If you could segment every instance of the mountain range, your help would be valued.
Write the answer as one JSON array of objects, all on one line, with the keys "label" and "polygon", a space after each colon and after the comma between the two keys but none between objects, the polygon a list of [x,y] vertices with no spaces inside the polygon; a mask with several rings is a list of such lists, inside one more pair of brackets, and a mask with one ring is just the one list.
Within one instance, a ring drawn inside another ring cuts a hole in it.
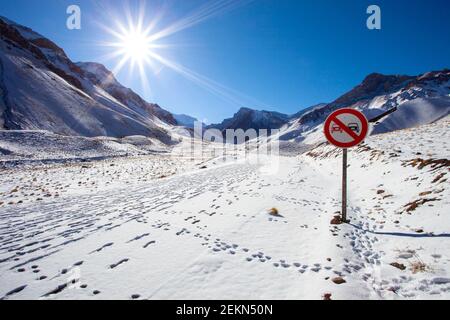
[{"label": "mountain range", "polygon": [[331,112],[344,107],[357,109],[363,112],[368,119],[374,119],[390,110],[396,110],[373,124],[372,134],[379,134],[413,127],[434,122],[450,114],[450,70],[446,69],[440,71],[432,71],[419,76],[385,75],[375,73],[367,76],[361,84],[329,104],[319,106],[302,114],[297,118],[292,120],[282,128],[278,138],[282,141],[291,141],[309,143],[317,142],[323,138],[323,124],[326,118]]},{"label": "mountain range", "polygon": [[74,63],[68,58],[63,49],[59,48],[56,44],[28,28],[17,24],[5,18],[0,18],[0,128],[12,130],[48,130],[62,135],[97,136],[108,136],[117,137],[135,135],[141,135],[155,138],[166,143],[171,143],[171,138],[166,128],[177,123],[172,114],[155,104],[148,103],[130,89],[124,87],[115,79],[114,75],[101,64],[93,63]]},{"label": "mountain range", "polygon": [[[139,135],[156,139],[166,144],[173,144],[177,140],[172,136],[173,128],[180,126],[192,128],[196,119],[187,115],[175,115],[155,104],[147,102],[131,89],[120,84],[111,71],[101,64],[92,62],[73,63],[63,50],[50,40],[26,27],[0,16],[0,130],[44,130],[63,135],[93,137],[98,136],[121,137]],[[280,129],[275,137],[281,141],[313,143],[322,138],[321,127],[328,114],[344,106],[359,109],[369,118],[373,118],[393,108],[397,110],[375,124],[372,133],[382,133],[411,127],[436,121],[450,113],[450,70],[433,71],[417,76],[370,74],[361,84],[331,103],[318,104],[292,115],[271,111],[260,111],[242,107],[232,118],[226,119],[221,123],[206,126],[224,131],[228,129]]]}]

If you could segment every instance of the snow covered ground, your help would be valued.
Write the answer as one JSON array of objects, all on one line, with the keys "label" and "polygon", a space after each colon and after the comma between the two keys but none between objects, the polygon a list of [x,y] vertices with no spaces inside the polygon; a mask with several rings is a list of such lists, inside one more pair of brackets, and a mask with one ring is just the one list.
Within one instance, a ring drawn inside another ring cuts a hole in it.
[{"label": "snow covered ground", "polygon": [[[365,144],[349,152],[349,213],[351,225],[331,225],[330,221],[340,209],[340,151],[324,144],[302,154],[276,157],[262,157],[259,163],[253,157],[225,162],[215,159],[200,159],[168,154],[136,154],[93,161],[15,164],[10,162],[0,170],[0,298],[9,299],[322,299],[327,296],[333,299],[450,299],[450,204],[449,199],[450,117],[434,124],[370,137]],[[267,170],[268,164],[277,167],[276,171]],[[274,207],[279,216],[269,214]],[[12,159],[4,152],[3,160]]]},{"label": "snow covered ground", "polygon": [[120,157],[143,155],[153,153],[169,152],[168,147],[156,139],[140,136],[133,136],[120,139],[107,137],[100,137],[92,138],[72,136],[64,136],[45,131],[16,131],[0,130],[0,166],[9,166],[24,163],[82,161]]}]

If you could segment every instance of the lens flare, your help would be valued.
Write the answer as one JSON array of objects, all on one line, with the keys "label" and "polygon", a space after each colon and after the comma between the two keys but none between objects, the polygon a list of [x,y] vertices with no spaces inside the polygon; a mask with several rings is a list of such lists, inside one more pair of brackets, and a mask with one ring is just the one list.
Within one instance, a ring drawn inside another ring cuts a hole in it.
[{"label": "lens flare", "polygon": [[123,52],[128,58],[137,62],[143,62],[150,52],[151,43],[145,35],[139,32],[131,32],[125,35],[123,41],[119,44],[122,48]]},{"label": "lens flare", "polygon": [[[134,19],[129,7],[125,8],[126,20],[114,19],[114,27],[99,24],[106,31],[114,37],[114,41],[103,44],[113,48],[112,52],[103,58],[108,59],[117,59],[117,63],[112,72],[117,75],[123,69],[128,70],[130,76],[137,68],[145,94],[151,94],[149,85],[148,74],[158,76],[162,69],[168,68],[213,94],[232,104],[241,106],[250,105],[268,106],[253,98],[225,86],[163,56],[159,53],[157,49],[166,49],[173,46],[161,44],[159,41],[181,31],[188,29],[211,18],[225,13],[247,4],[255,0],[210,0],[183,18],[159,29],[158,25],[163,17],[163,11],[158,12],[150,21],[145,21],[145,1],[141,2],[139,13]],[[149,74],[149,70],[154,71]]]}]

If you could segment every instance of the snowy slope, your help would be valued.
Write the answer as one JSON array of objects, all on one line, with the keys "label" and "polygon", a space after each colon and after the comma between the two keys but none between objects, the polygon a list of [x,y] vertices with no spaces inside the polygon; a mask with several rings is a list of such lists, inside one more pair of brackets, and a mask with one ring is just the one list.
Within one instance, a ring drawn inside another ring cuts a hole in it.
[{"label": "snowy slope", "polygon": [[450,110],[450,70],[444,70],[427,73],[416,77],[402,76],[388,76],[377,74],[369,75],[361,84],[332,103],[318,107],[301,114],[299,118],[293,120],[281,129],[281,133],[274,137],[281,141],[295,142],[299,143],[312,144],[323,141],[323,124],[327,116],[335,110],[345,107],[355,108],[363,112],[367,118],[371,119],[397,106],[398,110],[374,125],[373,134],[383,133],[431,123],[449,114]]},{"label": "snowy slope", "polygon": [[386,118],[381,120],[375,127],[372,133],[375,134],[390,132],[400,129],[404,129],[419,126],[423,124],[431,123],[444,117],[450,114],[450,96],[442,96],[444,97],[424,98],[419,98],[409,101],[403,103],[397,112]]},{"label": "snowy slope", "polygon": [[156,104],[152,104],[145,101],[130,89],[125,87],[118,82],[112,72],[105,68],[102,64],[90,62],[80,62],[75,64],[84,71],[84,76],[90,80],[95,86],[86,89],[90,91],[94,91],[94,96],[98,90],[103,90],[120,102],[130,108],[134,111],[148,118],[148,117],[161,120],[166,123],[172,125],[178,124],[173,115]]},{"label": "snowy slope", "polygon": [[190,128],[194,128],[195,122],[198,122],[199,120],[195,118],[188,115],[180,114],[178,115],[174,115],[174,117],[178,124],[185,127]]},{"label": "snowy slope", "polygon": [[142,135],[156,138],[166,143],[170,143],[170,135],[156,123],[161,121],[175,125],[175,121],[169,113],[158,106],[147,103],[129,89],[123,87],[114,80],[114,87],[103,85],[104,81],[100,76],[83,70],[84,64],[77,65],[70,61],[62,49],[49,40],[29,29],[15,24],[4,18],[0,18],[0,86],[1,90],[0,119],[1,128],[16,130],[45,130],[65,135],[98,136],[107,136],[118,137],[132,135]]},{"label": "snowy slope", "polygon": [[[0,172],[0,298],[11,299],[317,299],[385,299],[450,298],[450,204],[448,175],[450,151],[450,117],[430,125],[369,137],[365,144],[349,152],[349,225],[331,225],[330,221],[340,208],[340,151],[326,145],[317,146],[309,152],[288,157],[260,157],[259,162],[253,156],[224,163],[217,159],[157,155],[74,164],[39,165],[26,169],[13,167]],[[279,216],[269,215],[271,207],[278,210]],[[269,163],[274,171],[264,169]]]},{"label": "snowy slope", "polygon": [[170,152],[170,148],[156,139],[149,138],[144,136],[130,136],[125,138],[99,137],[90,138],[86,137],[70,136],[64,136],[45,131],[0,131],[0,168],[5,167],[16,166],[20,164],[45,163],[63,163],[69,161],[82,161],[106,159],[111,158],[151,154],[157,152]]}]

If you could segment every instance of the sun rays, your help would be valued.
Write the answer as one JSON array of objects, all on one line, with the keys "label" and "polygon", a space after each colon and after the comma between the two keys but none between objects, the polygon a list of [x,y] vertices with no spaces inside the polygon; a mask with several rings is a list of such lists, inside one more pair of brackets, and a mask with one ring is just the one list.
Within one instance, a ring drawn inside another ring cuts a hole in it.
[{"label": "sun rays", "polygon": [[145,1],[141,1],[137,13],[133,15],[128,5],[124,7],[126,20],[115,19],[112,26],[100,25],[113,37],[112,41],[103,43],[103,45],[112,48],[111,53],[103,58],[117,61],[112,71],[115,75],[127,69],[130,77],[138,72],[141,84],[145,94],[151,95],[149,76],[157,77],[163,68],[169,68],[185,78],[211,93],[232,104],[240,106],[250,105],[267,106],[253,98],[227,87],[176,62],[170,60],[162,53],[162,49],[176,48],[176,46],[164,44],[163,40],[181,31],[192,27],[212,18],[247,4],[255,0],[213,0],[206,3],[182,18],[166,26],[161,26],[166,8],[160,8],[157,12],[153,11],[152,19],[147,19],[145,14],[147,10]]}]

